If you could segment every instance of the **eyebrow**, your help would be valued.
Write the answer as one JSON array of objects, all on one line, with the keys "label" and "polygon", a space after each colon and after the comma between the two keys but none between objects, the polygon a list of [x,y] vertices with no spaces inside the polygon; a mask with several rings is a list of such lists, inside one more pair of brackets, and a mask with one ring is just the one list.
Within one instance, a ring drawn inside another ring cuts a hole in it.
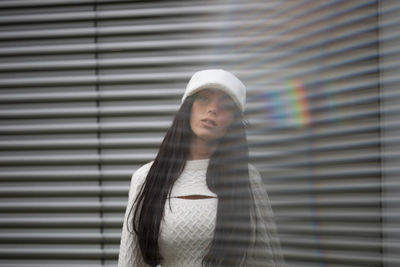
[{"label": "eyebrow", "polygon": [[228,100],[233,102],[233,99],[227,94],[226,94],[220,98],[222,99],[220,100],[225,100],[223,101]]},{"label": "eyebrow", "polygon": [[233,102],[233,100],[231,96],[224,92],[220,90],[216,89],[212,89],[206,88],[208,89],[204,89],[200,91],[199,90],[199,94],[203,93],[204,94],[214,94],[219,91],[223,93],[223,94],[220,99],[226,101],[224,100],[229,100]]}]

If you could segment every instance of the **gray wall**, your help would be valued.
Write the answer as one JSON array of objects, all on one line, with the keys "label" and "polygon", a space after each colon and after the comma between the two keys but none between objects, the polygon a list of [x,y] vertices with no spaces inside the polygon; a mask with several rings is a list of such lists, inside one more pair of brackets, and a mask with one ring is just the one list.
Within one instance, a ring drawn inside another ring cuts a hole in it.
[{"label": "gray wall", "polygon": [[[380,40],[380,61],[381,109],[382,118],[381,122],[382,132],[382,211],[383,231],[382,236],[384,265],[393,267],[398,265],[398,259],[400,252],[398,244],[400,244],[399,224],[400,222],[399,218],[400,208],[398,197],[400,195],[399,178],[399,132],[400,119],[398,106],[400,97],[399,82],[400,78],[399,57],[400,31],[399,25],[400,9],[398,1],[379,1],[379,9],[381,14],[379,22],[380,28],[379,36]],[[390,259],[397,259],[395,263]]]},{"label": "gray wall", "polygon": [[248,134],[252,162],[261,172],[273,205],[287,266],[397,266],[400,262],[398,250],[398,223],[397,140],[398,64],[398,1],[345,0],[238,1],[123,1],[22,0],[0,1],[0,266],[115,266],[118,253],[120,234],[131,174],[143,164],[152,160],[177,108],[186,83],[193,72],[206,68],[225,68],[239,76],[248,87],[247,117],[250,123]]}]

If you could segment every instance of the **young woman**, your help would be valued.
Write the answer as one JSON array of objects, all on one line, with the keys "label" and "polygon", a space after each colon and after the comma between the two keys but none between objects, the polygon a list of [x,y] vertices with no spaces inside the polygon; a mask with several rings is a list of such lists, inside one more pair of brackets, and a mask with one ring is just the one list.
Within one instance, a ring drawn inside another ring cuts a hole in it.
[{"label": "young woman", "polygon": [[240,80],[229,72],[218,69],[198,71],[191,78],[182,99],[182,104],[165,136],[155,160],[138,169],[132,177],[128,203],[123,226],[118,267],[133,266],[191,267],[202,266],[282,266],[283,260],[271,209],[267,195],[258,172],[249,162],[248,150],[243,114],[245,106],[246,88]]}]

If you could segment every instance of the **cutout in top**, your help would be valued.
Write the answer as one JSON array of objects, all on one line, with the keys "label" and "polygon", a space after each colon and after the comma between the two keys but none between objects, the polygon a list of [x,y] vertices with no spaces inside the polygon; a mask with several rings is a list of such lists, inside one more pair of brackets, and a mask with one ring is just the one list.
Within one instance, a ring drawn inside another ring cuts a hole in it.
[{"label": "cutout in top", "polygon": [[198,199],[202,199],[217,198],[213,196],[201,195],[189,195],[185,196],[178,196],[174,198],[189,199],[194,200]]}]

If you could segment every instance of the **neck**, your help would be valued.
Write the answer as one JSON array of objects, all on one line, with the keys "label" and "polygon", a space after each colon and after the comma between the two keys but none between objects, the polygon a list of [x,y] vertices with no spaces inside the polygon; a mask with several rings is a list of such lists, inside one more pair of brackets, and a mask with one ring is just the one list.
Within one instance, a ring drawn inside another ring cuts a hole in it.
[{"label": "neck", "polygon": [[193,137],[190,144],[190,149],[189,158],[190,160],[209,159],[216,149],[217,145],[216,143],[211,143],[199,138]]}]

